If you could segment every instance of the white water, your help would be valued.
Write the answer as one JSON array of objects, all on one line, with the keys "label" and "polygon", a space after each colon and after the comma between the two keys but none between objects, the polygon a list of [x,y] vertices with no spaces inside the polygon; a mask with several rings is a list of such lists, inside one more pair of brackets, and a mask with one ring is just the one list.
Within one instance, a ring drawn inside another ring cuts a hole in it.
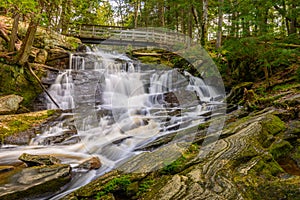
[{"label": "white water", "polygon": [[[202,123],[204,119],[202,114],[213,108],[200,103],[199,101],[187,106],[185,102],[186,96],[176,96],[178,106],[171,106],[165,100],[166,93],[188,91],[194,92],[194,100],[198,97],[203,102],[209,102],[211,98],[218,95],[214,88],[206,85],[202,79],[194,77],[187,73],[183,75],[176,70],[143,70],[126,56],[98,51],[99,52],[90,52],[85,55],[71,55],[70,68],[59,74],[54,84],[50,87],[49,92],[63,110],[71,109],[69,113],[62,114],[62,121],[44,131],[44,133],[36,137],[29,146],[25,146],[9,148],[2,148],[0,152],[1,164],[13,162],[24,152],[32,154],[51,154],[72,165],[76,172],[76,166],[85,159],[94,156],[98,156],[103,165],[100,169],[87,172],[81,172],[72,181],[67,191],[53,198],[57,199],[78,187],[84,185],[105,172],[117,167],[120,162],[139,153],[136,149],[160,136]],[[76,128],[78,135],[72,136],[62,143],[44,143],[47,138],[64,134],[71,127]],[[49,109],[56,109],[55,105],[49,100],[47,105]],[[79,135],[81,142],[68,142],[78,140]],[[178,110],[180,114],[170,114]]]}]

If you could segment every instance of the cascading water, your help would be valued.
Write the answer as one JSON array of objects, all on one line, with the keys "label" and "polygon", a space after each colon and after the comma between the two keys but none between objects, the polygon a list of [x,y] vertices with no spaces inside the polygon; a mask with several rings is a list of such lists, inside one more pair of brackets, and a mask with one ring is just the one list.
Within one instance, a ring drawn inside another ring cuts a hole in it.
[{"label": "cascading water", "polygon": [[[13,150],[3,150],[0,154],[1,160],[15,159],[23,152],[34,154],[52,154],[60,158],[65,163],[70,163],[76,172],[76,166],[83,160],[93,155],[99,157],[103,165],[99,170],[93,170],[86,172],[77,172],[78,175],[74,177],[66,190],[52,199],[58,199],[78,187],[87,183],[96,177],[116,167],[130,157],[141,152],[141,147],[161,136],[202,123],[205,119],[202,114],[215,108],[211,100],[218,95],[214,88],[206,85],[202,79],[193,76],[187,72],[181,73],[175,69],[168,70],[144,69],[124,55],[108,53],[100,51],[74,55],[70,55],[70,68],[59,74],[54,84],[50,87],[49,92],[62,109],[71,111],[61,115],[62,121],[47,129],[33,140],[29,146],[23,147],[17,147]],[[49,100],[47,105],[49,109],[56,109],[55,105]],[[61,140],[54,139],[67,134],[66,138]]]}]

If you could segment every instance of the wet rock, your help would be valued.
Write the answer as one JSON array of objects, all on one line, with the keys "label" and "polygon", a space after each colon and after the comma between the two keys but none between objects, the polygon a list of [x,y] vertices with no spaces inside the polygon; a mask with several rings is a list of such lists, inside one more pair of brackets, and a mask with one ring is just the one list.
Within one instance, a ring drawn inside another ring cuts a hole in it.
[{"label": "wet rock", "polygon": [[59,144],[69,139],[73,136],[77,134],[77,130],[65,130],[67,131],[63,131],[61,134],[53,136],[50,136],[44,139],[40,142],[39,143],[39,144],[48,145],[55,144]]},{"label": "wet rock", "polygon": [[179,90],[170,92],[164,94],[164,101],[171,107],[178,107],[176,106],[185,107],[189,107],[194,105],[199,105],[200,102],[196,92],[187,90]]},{"label": "wet rock", "polygon": [[71,166],[64,164],[57,164],[49,166],[37,166],[23,169],[12,176],[10,179],[13,180],[13,183],[5,184],[0,187],[0,200],[9,200],[16,199],[20,200],[25,199],[40,199],[60,190],[60,188],[70,181],[71,177]]},{"label": "wet rock", "polygon": [[12,114],[16,112],[19,108],[19,104],[23,101],[23,97],[13,94],[11,95],[0,97],[0,115],[8,114]]},{"label": "wet rock", "polygon": [[11,135],[5,137],[4,140],[4,144],[22,145],[28,145],[30,143],[31,139],[35,137],[38,132],[38,130],[36,129],[32,129],[24,131],[17,133],[15,133]]},{"label": "wet rock", "polygon": [[61,162],[60,160],[50,155],[33,155],[25,153],[23,153],[18,159],[24,162],[25,162],[28,167],[34,166],[47,165],[51,165],[60,164]]},{"label": "wet rock", "polygon": [[89,170],[96,169],[100,168],[102,164],[101,163],[100,159],[97,157],[93,157],[85,161],[78,166],[79,169],[85,169]]},{"label": "wet rock", "polygon": [[11,171],[12,170],[16,168],[13,166],[0,166],[0,173],[5,172]]}]

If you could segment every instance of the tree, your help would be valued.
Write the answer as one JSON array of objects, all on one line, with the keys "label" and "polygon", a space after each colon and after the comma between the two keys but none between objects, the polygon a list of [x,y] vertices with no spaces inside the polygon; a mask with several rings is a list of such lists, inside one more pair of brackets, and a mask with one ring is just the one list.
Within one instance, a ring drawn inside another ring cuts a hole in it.
[{"label": "tree", "polygon": [[222,36],[223,20],[223,10],[222,12],[224,0],[218,0],[219,4],[218,9],[218,25],[217,36],[216,45],[216,49],[219,49],[221,46],[222,40]]}]

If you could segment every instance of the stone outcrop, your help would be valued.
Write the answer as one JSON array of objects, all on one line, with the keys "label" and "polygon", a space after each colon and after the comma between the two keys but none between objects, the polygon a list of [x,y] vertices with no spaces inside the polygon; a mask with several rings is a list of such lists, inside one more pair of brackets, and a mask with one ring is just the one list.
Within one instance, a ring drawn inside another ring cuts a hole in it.
[{"label": "stone outcrop", "polygon": [[[52,194],[60,190],[60,188],[70,181],[71,177],[71,169],[70,165],[64,164],[60,164],[60,160],[50,155],[32,155],[23,153],[19,159],[25,162],[28,167],[21,167],[16,168],[11,166],[2,167],[3,171],[2,169],[0,172],[4,173],[1,177],[5,179],[10,180],[7,184],[5,182],[1,184],[0,189],[0,199],[4,200],[19,199],[17,200],[28,199],[40,199]],[[10,171],[9,173],[5,173],[6,171]]]},{"label": "stone outcrop", "polygon": [[19,108],[20,104],[23,100],[23,97],[16,95],[13,94],[11,95],[0,97],[0,114],[12,114],[16,112]]},{"label": "stone outcrop", "polygon": [[23,153],[18,159],[24,162],[25,162],[28,167],[44,165],[51,165],[60,164],[61,162],[60,160],[50,155],[33,155],[25,153]]},{"label": "stone outcrop", "polygon": [[[212,136],[203,134],[197,129],[187,131],[186,135],[196,133],[196,139],[193,144],[185,145],[184,142],[165,145],[161,144],[150,152],[145,152],[135,156],[123,164],[118,169],[102,176],[85,186],[62,199],[93,198],[111,198],[156,200],[183,199],[272,199],[275,193],[276,198],[296,199],[300,194],[299,188],[300,180],[299,176],[292,175],[298,171],[292,173],[279,163],[282,158],[297,157],[295,153],[291,156],[291,152],[298,151],[299,139],[297,130],[292,132],[278,116],[283,116],[284,110],[270,108],[242,118],[244,111],[238,110],[228,115],[227,120],[228,122],[218,141],[204,144],[203,139]],[[289,135],[297,136],[292,142],[283,135]],[[297,123],[293,122],[291,126],[298,127]],[[158,157],[164,157],[163,161]],[[197,137],[202,135],[202,139]]]}]

